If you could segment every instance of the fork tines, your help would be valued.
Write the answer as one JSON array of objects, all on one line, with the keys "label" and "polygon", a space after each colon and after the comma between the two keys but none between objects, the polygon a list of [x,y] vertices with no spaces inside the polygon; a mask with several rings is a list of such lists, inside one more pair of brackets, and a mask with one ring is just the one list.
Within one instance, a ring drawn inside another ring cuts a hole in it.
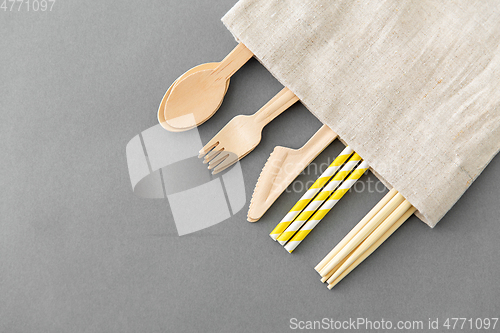
[{"label": "fork tines", "polygon": [[[208,163],[208,169],[213,170],[211,174],[216,174],[224,170],[229,167],[235,163],[239,160],[237,155],[231,152],[223,150],[224,148],[217,150],[218,142],[210,148],[206,150],[204,146],[198,157],[200,158],[204,157],[204,164]],[[206,153],[202,152],[206,151]]]}]

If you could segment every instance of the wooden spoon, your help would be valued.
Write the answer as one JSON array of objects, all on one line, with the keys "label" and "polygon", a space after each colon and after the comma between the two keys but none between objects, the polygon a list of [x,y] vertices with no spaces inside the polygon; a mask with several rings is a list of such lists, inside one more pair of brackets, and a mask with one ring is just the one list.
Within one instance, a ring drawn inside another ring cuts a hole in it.
[{"label": "wooden spoon", "polygon": [[[167,130],[173,132],[179,132],[184,131],[190,128],[180,128],[182,129],[172,127],[166,122],[165,113],[165,105],[168,98],[172,90],[177,84],[179,82],[188,76],[198,71],[207,70],[212,70],[216,68],[219,64],[217,61],[212,63],[208,63],[202,64],[192,68],[182,75],[177,79],[172,84],[165,93],[158,110],[158,120],[161,126]],[[226,80],[226,92],[229,85],[230,80]]]},{"label": "wooden spoon", "polygon": [[165,121],[171,127],[181,130],[186,130],[200,125],[207,120],[216,112],[223,100],[227,86],[227,82],[231,76],[253,56],[252,52],[247,48],[244,44],[240,43],[220,62],[216,68],[196,71],[176,83],[167,99],[165,106]]}]

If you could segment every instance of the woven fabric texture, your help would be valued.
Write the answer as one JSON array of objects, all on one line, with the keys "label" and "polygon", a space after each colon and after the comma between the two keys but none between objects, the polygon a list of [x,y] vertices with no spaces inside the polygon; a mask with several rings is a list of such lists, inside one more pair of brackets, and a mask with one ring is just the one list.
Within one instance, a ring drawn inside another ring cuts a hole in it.
[{"label": "woven fabric texture", "polygon": [[456,202],[500,149],[500,2],[491,0],[478,1],[422,0],[352,1],[308,0],[241,0],[221,19],[237,40],[243,42],[263,65],[284,85],[291,89],[317,118],[330,127],[370,164],[373,171],[390,187],[394,187],[417,208],[419,217],[433,228]]}]

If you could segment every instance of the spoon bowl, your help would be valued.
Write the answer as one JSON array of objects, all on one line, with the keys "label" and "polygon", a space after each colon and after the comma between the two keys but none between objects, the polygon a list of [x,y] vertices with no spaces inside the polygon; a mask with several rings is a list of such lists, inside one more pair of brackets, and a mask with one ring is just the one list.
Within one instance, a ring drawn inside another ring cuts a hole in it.
[{"label": "spoon bowl", "polygon": [[188,130],[202,124],[212,116],[218,109],[222,102],[226,92],[230,77],[254,55],[244,44],[240,43],[219,63],[216,63],[215,67],[211,68],[201,69],[199,66],[190,73],[189,71],[175,82],[168,96],[164,97],[165,102],[163,106],[164,112],[163,119],[165,128],[174,128],[180,131]]},{"label": "spoon bowl", "polygon": [[[195,127],[197,125],[190,127],[182,128],[178,128],[170,126],[166,119],[165,105],[170,95],[172,90],[176,85],[180,81],[196,72],[201,71],[212,70],[216,68],[219,64],[218,62],[208,63],[202,64],[192,68],[182,75],[175,81],[172,84],[165,93],[163,98],[158,109],[158,120],[161,126],[167,130],[173,132],[179,132],[188,130]],[[224,94],[226,93],[230,82],[229,78],[226,83]],[[214,114],[218,109],[222,103],[222,99],[218,107],[215,109]]]},{"label": "spoon bowl", "polygon": [[200,125],[210,118],[217,110],[222,102],[225,94],[227,83],[226,79],[213,78],[213,70],[201,70],[193,73],[182,80],[175,86],[167,100],[165,108],[165,118],[167,123],[172,127],[182,129],[188,129]]}]

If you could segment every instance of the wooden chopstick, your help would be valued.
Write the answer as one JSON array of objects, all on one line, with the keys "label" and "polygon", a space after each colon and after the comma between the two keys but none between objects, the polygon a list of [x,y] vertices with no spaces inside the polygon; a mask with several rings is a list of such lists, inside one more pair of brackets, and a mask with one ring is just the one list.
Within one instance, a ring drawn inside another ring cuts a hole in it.
[{"label": "wooden chopstick", "polygon": [[[349,240],[344,243],[346,243],[330,261],[320,272],[320,274],[323,278],[326,275],[355,249],[364,240],[401,204],[405,199],[401,194],[397,193],[373,218],[362,225],[361,224],[365,219],[362,220],[356,227],[359,231]],[[361,226],[357,228],[360,224]]]},{"label": "wooden chopstick", "polygon": [[315,268],[316,272],[320,272],[347,243],[351,239],[358,233],[361,228],[373,218],[396,194],[397,192],[394,188],[389,191],[369,213],[350,231],[338,245],[334,247],[334,248]]},{"label": "wooden chopstick", "polygon": [[360,245],[359,245],[357,249],[350,253],[349,257],[339,268],[327,281],[327,283],[331,284],[347,269],[359,258],[364,254],[364,252],[374,244],[389,230],[391,226],[399,220],[412,206],[407,200],[405,200],[373,231]]},{"label": "wooden chopstick", "polygon": [[396,230],[417,210],[405,198],[393,188],[346,236],[315,268],[319,272],[322,277],[321,282],[328,282],[328,288],[331,289],[363,261],[374,251]]},{"label": "wooden chopstick", "polygon": [[415,207],[411,206],[386,232],[374,242],[369,246],[367,250],[366,250],[346,269],[336,278],[328,285],[328,289],[332,289],[336,285],[346,276],[362,262],[372,253],[393,233],[416,211]]},{"label": "wooden chopstick", "polygon": [[[350,255],[345,258],[327,274],[323,277],[321,278],[321,282],[324,283],[342,266],[347,260],[350,256]],[[361,244],[355,249],[356,250]]]}]

